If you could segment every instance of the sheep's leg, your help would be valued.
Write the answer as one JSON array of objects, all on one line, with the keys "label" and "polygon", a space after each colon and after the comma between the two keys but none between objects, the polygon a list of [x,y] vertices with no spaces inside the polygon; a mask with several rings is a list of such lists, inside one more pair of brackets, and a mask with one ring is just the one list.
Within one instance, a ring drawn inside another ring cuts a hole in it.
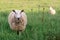
[{"label": "sheep's leg", "polygon": [[19,31],[17,31],[17,35],[19,35]]}]

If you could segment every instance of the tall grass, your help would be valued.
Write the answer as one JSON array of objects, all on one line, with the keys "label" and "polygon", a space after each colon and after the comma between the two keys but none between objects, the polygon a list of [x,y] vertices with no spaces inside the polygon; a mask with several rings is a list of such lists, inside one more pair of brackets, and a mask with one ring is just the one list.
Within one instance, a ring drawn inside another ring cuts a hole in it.
[{"label": "tall grass", "polygon": [[49,12],[47,11],[44,12],[44,19],[42,23],[42,19],[43,11],[38,10],[40,11],[36,12],[32,11],[26,12],[28,19],[28,23],[25,31],[21,33],[19,34],[21,35],[17,35],[16,32],[16,31],[11,30],[8,23],[8,19],[7,19],[10,12],[8,11],[1,11],[0,14],[0,40],[60,40],[60,33],[59,35],[60,31],[60,13],[59,15],[60,12],[58,10],[56,14],[57,15],[52,16],[54,15],[49,14]]}]

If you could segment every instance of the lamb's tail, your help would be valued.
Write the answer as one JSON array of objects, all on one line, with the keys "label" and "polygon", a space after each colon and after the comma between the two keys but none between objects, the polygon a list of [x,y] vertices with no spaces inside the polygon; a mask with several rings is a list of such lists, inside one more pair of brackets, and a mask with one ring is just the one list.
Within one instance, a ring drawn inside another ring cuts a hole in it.
[{"label": "lamb's tail", "polygon": [[19,35],[19,31],[17,31],[17,35]]}]

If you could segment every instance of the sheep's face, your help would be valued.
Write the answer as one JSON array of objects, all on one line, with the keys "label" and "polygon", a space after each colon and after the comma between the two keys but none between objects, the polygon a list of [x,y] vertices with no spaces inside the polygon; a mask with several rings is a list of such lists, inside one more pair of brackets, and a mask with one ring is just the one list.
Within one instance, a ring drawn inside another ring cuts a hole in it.
[{"label": "sheep's face", "polygon": [[24,10],[13,10],[15,18],[18,20],[20,19],[22,15],[21,15],[23,11]]}]

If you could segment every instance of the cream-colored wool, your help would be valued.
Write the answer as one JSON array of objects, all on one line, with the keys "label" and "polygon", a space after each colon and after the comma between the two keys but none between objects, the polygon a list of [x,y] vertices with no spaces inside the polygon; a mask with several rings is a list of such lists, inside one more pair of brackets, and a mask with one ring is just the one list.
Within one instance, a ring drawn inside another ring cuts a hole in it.
[{"label": "cream-colored wool", "polygon": [[50,13],[53,15],[57,14],[56,13],[55,9],[53,9],[50,5]]},{"label": "cream-colored wool", "polygon": [[[13,30],[17,30],[18,31],[19,30],[24,31],[26,27],[27,23],[27,17],[25,13],[23,12],[20,11],[22,10],[15,10],[16,12],[17,13],[21,12],[21,16],[18,21],[16,17],[15,19],[15,13],[13,11],[9,14],[8,18],[8,22],[10,26],[11,29]],[[18,12],[18,11],[19,11],[20,12]]]}]

